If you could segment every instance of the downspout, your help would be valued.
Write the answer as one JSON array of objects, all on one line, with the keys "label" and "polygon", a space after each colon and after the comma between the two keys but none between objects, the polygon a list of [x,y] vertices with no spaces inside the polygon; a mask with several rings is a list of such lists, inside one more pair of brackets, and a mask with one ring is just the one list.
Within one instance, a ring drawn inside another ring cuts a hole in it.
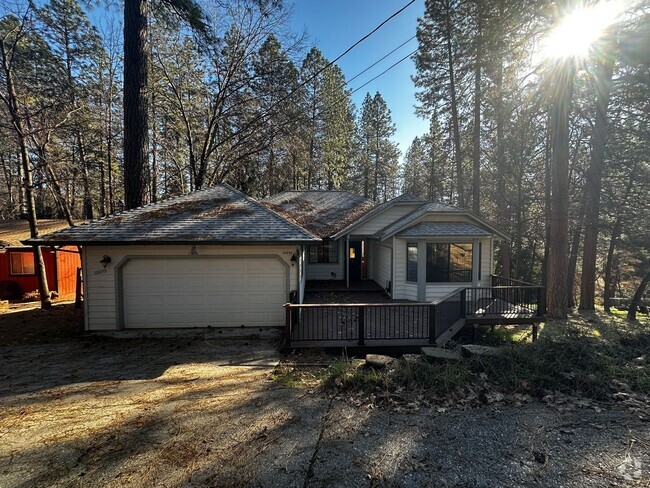
[{"label": "downspout", "polygon": [[395,284],[396,269],[395,271],[396,261],[396,239],[394,235],[392,238],[392,246],[391,259],[392,263],[391,268],[391,288],[390,290],[391,298],[395,298],[396,282]]},{"label": "downspout", "polygon": [[86,245],[80,248],[81,257],[82,277],[82,294],[83,298],[84,320],[85,330],[88,331],[90,330],[89,317],[89,303],[88,296],[89,298],[88,287],[88,270],[87,257],[88,249]]},{"label": "downspout", "polygon": [[346,286],[349,290],[350,286],[349,267],[349,234],[346,235],[345,254],[345,265],[346,271],[345,269],[346,275]]},{"label": "downspout", "polygon": [[474,287],[478,287],[480,283],[479,282],[479,260],[482,258],[479,254],[479,240],[475,239],[472,242],[472,251],[473,249],[472,256],[472,281]]}]

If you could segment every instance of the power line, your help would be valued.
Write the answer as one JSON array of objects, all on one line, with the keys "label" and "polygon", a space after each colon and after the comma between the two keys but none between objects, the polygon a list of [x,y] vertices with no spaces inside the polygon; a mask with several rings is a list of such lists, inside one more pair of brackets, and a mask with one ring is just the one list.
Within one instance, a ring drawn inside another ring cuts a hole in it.
[{"label": "power line", "polygon": [[388,57],[405,45],[417,37],[415,35],[410,38],[379,59],[375,62],[353,77],[347,80],[346,84],[348,84],[369,70]]},{"label": "power line", "polygon": [[410,1],[383,21],[367,34],[358,40],[333,60],[328,63],[310,77],[299,84],[296,88],[276,102],[271,105],[265,114],[261,114],[250,121],[242,128],[236,131],[218,144],[219,147],[240,134],[244,131],[250,129],[252,125],[270,115],[273,109],[294,95],[312,81],[324,71],[335,63],[348,53],[375,33],[391,20],[400,14],[410,6],[417,0],[410,0]]},{"label": "power line", "polygon": [[401,13],[405,10],[417,0],[412,0],[400,9],[394,13],[372,30],[371,32],[367,34],[351,46],[345,51],[340,55],[328,64],[325,68],[326,68],[333,64],[340,59],[349,52],[355,47],[364,41],[376,32],[392,19]]},{"label": "power line", "polygon": [[374,77],[352,91],[350,94],[351,95],[358,91],[373,81],[382,76],[395,67],[404,61],[417,52],[417,49],[416,49],[399,60],[379,74]]}]

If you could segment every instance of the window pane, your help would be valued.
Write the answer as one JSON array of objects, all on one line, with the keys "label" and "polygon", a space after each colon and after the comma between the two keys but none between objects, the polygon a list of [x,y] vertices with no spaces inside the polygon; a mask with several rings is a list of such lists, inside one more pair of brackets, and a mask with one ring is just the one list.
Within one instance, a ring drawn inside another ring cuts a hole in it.
[{"label": "window pane", "polygon": [[327,241],[321,244],[309,246],[309,263],[338,263],[338,246],[336,242]]},{"label": "window pane", "polygon": [[426,282],[445,282],[449,281],[449,244],[431,243],[427,243],[426,270]]},{"label": "window pane", "polygon": [[11,258],[11,273],[14,274],[22,274],[22,259],[21,254],[23,253],[12,253],[10,254]]},{"label": "window pane", "polygon": [[418,257],[417,259],[418,248],[417,243],[407,243],[407,274],[406,281],[417,282],[417,267]]},{"label": "window pane", "polygon": [[318,263],[318,255],[319,247],[321,246],[315,245],[310,245],[309,248],[309,262],[312,263]]},{"label": "window pane", "polygon": [[333,263],[337,263],[338,261],[338,247],[337,242],[330,241],[326,243],[327,256],[328,258],[325,262]]},{"label": "window pane", "polygon": [[10,253],[11,259],[11,273],[16,275],[29,274],[35,274],[34,256],[32,252],[16,252],[14,253]]},{"label": "window pane", "polygon": [[454,282],[468,282],[472,281],[472,244],[450,244],[450,266],[449,281]]},{"label": "window pane", "polygon": [[32,253],[22,253],[23,255],[23,273],[26,274],[34,274],[35,272],[34,254]]}]

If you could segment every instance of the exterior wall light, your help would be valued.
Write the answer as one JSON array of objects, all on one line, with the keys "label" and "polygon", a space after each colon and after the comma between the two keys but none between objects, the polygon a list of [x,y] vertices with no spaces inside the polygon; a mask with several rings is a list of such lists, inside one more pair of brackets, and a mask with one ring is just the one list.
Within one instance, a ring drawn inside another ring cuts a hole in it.
[{"label": "exterior wall light", "polygon": [[109,256],[105,255],[104,255],[100,262],[103,266],[105,269],[111,261],[111,259]]}]

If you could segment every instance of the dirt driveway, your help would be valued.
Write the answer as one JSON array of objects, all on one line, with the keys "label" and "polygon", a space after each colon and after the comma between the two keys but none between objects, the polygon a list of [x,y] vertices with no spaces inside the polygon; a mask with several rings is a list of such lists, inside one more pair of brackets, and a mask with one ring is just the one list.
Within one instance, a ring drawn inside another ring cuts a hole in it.
[{"label": "dirt driveway", "polygon": [[270,343],[249,341],[212,341],[200,337],[182,340],[126,340],[74,337],[51,340],[48,344],[17,342],[0,347],[0,486],[154,486],[158,487],[199,486],[229,487],[234,486],[481,486],[650,486],[650,425],[632,412],[615,408],[578,408],[563,410],[535,403],[519,407],[499,405],[468,411],[420,408],[388,411],[352,403],[345,395],[329,396],[314,390],[283,387],[271,375],[279,356]]}]

